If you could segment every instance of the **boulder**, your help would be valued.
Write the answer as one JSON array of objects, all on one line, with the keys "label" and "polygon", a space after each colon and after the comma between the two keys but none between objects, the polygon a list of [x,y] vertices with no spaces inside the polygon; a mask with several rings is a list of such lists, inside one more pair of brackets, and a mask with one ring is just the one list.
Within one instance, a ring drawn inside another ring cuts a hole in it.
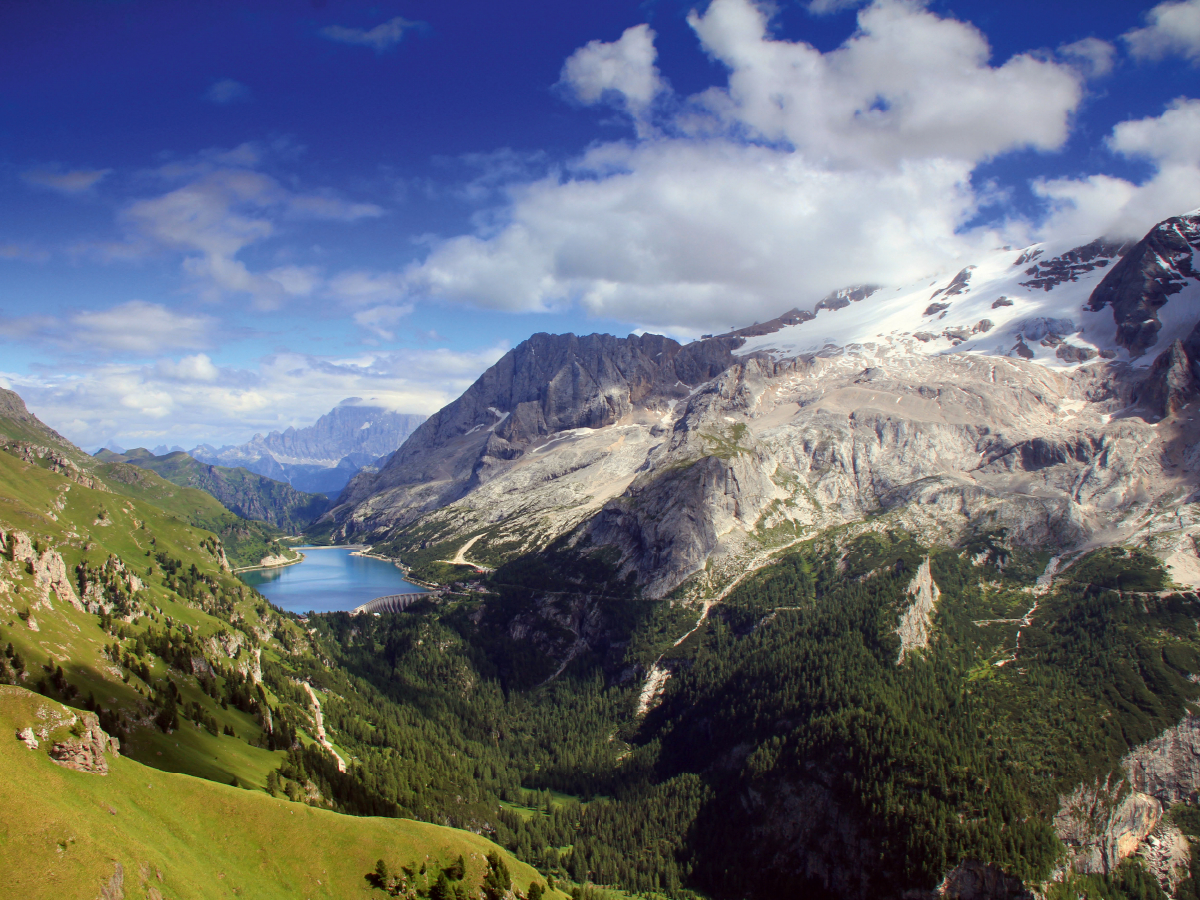
[{"label": "boulder", "polygon": [[105,754],[119,755],[119,741],[105,733],[101,728],[97,717],[91,713],[81,713],[84,732],[80,737],[57,742],[51,748],[49,752],[51,759],[61,766],[77,771],[95,774],[108,775],[108,764]]}]

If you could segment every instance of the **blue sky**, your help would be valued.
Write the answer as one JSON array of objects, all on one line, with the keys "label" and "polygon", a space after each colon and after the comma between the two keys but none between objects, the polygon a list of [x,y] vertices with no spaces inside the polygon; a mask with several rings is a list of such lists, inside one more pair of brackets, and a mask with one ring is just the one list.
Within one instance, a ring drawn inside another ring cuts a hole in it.
[{"label": "blue sky", "polygon": [[534,332],[658,330],[681,338],[769,317],[846,284],[906,279],[1002,243],[1141,232],[1159,219],[1200,205],[1200,2],[785,2],[454,2],[38,2],[0,5],[0,376],[46,421],[86,447],[241,442],[255,432],[309,423],[343,397],[360,395],[406,411],[430,413],[451,399],[506,349]]}]

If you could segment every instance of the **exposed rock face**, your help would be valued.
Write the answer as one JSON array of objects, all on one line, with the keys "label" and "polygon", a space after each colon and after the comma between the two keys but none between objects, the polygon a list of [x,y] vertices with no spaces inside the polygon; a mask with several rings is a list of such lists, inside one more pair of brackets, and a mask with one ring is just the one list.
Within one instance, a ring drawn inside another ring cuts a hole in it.
[{"label": "exposed rock face", "polygon": [[1163,806],[1156,798],[1130,788],[1122,778],[1114,783],[1110,780],[1077,788],[1071,795],[1061,798],[1060,809],[1053,820],[1058,837],[1073,851],[1072,868],[1086,874],[1110,874],[1122,860],[1136,851],[1143,840],[1153,832],[1162,817]]},{"label": "exposed rock face", "polygon": [[1066,281],[1077,281],[1080,275],[1108,265],[1114,259],[1128,249],[1128,245],[1100,238],[1052,259],[1039,261],[1026,270],[1025,274],[1033,277],[1031,281],[1022,282],[1022,286],[1033,287],[1047,291]]},{"label": "exposed rock face", "polygon": [[339,772],[346,772],[345,761],[337,754],[328,738],[323,722],[323,715],[320,704],[315,692],[307,682],[299,682],[308,695],[313,709],[314,734],[319,744],[333,756]]},{"label": "exposed rock face", "polygon": [[108,763],[104,753],[119,755],[119,743],[117,739],[108,735],[101,729],[98,719],[93,713],[81,713],[85,733],[81,737],[55,743],[49,751],[50,757],[61,766],[81,772],[104,775],[108,774]]},{"label": "exposed rock face", "polygon": [[933,579],[930,568],[930,560],[927,556],[907,588],[907,594],[913,598],[912,604],[903,611],[899,626],[896,631],[902,641],[897,660],[897,665],[903,663],[908,653],[928,647],[932,621],[932,614],[940,595],[940,591]]},{"label": "exposed rock face", "polygon": [[1182,801],[1195,802],[1200,795],[1200,716],[1189,714],[1181,722],[1158,737],[1136,748],[1121,762],[1136,790],[1152,796],[1167,805]]},{"label": "exposed rock face", "polygon": [[1145,379],[1133,396],[1134,401],[1162,419],[1176,416],[1185,405],[1200,395],[1200,325],[1184,340],[1176,340],[1156,358]]},{"label": "exposed rock face", "polygon": [[1200,214],[1170,218],[1160,224],[1129,250],[1104,278],[1092,293],[1088,306],[1094,311],[1111,305],[1117,325],[1117,342],[1128,349],[1132,357],[1139,356],[1156,343],[1162,323],[1157,313],[1171,295],[1178,293],[1192,280],[1200,281],[1193,257],[1196,249],[1200,249]]},{"label": "exposed rock face", "polygon": [[1191,853],[1190,843],[1178,828],[1170,825],[1162,824],[1142,843],[1137,852],[1144,861],[1147,868],[1156,879],[1161,889],[1169,896],[1175,896],[1175,890],[1179,883],[1189,876]]},{"label": "exposed rock face", "polygon": [[[1185,422],[1159,429],[1131,407],[1135,395],[1175,410],[1191,394],[1191,337],[1152,373],[1109,359],[1114,346],[1109,338],[1132,301],[1122,293],[1112,319],[1078,307],[1085,296],[1106,311],[1115,302],[1093,285],[1127,284],[1136,257],[1151,266],[1149,247],[1179,242],[1172,272],[1189,272],[1196,215],[1163,222],[1117,264],[1122,247],[1099,241],[1041,260],[1041,248],[1014,255],[1031,275],[963,269],[930,297],[928,281],[894,322],[904,324],[932,301],[949,304],[978,325],[948,324],[937,333],[896,333],[869,340],[841,326],[912,298],[894,291],[847,293],[811,315],[796,309],[773,321],[682,346],[664,337],[535,336],[506,355],[458,399],[424,423],[379,473],[358,476],[327,517],[335,537],[379,541],[419,534],[411,546],[445,543],[447,560],[470,539],[472,558],[487,564],[543,548],[562,535],[572,547],[610,547],[621,577],[634,576],[645,597],[663,596],[691,577],[713,584],[732,577],[765,540],[781,542],[843,523],[905,528],[930,541],[952,541],[968,529],[1007,529],[1011,540],[1059,551],[1098,536],[1103,542],[1135,540],[1174,517],[1176,530],[1196,518],[1183,501],[1200,482],[1200,429]],[[823,323],[857,337],[840,348],[814,339]],[[1194,326],[1181,303],[1168,317],[1171,333]],[[1138,289],[1137,303],[1153,305],[1154,280]],[[1042,280],[1033,287],[1016,285],[1015,278]],[[841,307],[861,303],[863,315]]]},{"label": "exposed rock face", "polygon": [[17,732],[17,739],[23,741],[29,750],[37,750],[39,743],[32,727],[27,727]]},{"label": "exposed rock face", "polygon": [[518,458],[537,440],[569,430],[605,428],[640,410],[666,411],[671,401],[686,399],[690,388],[714,377],[734,362],[727,341],[704,341],[684,347],[669,338],[653,335],[620,338],[598,334],[586,336],[537,334],[515,348],[488,370],[459,398],[422,424],[377,475],[362,474],[349,484],[331,515],[338,523],[338,537],[373,535],[413,521],[419,514],[455,501]]},{"label": "exposed rock face", "polygon": [[12,539],[11,557],[13,561],[27,563],[33,573],[35,588],[39,590],[40,596],[37,605],[45,605],[49,608],[49,593],[52,589],[60,600],[71,603],[77,610],[86,611],[75,591],[64,561],[58,552],[49,549],[36,553],[28,536],[23,532],[13,532]]},{"label": "exposed rock face", "polygon": [[114,873],[110,878],[101,888],[99,896],[99,900],[125,900],[125,894],[123,886],[124,875],[122,865],[118,862],[114,864]]},{"label": "exposed rock face", "polygon": [[936,896],[948,900],[1035,900],[1035,895],[1027,889],[1021,880],[1002,871],[998,867],[975,860],[967,860],[955,867],[937,888]]}]

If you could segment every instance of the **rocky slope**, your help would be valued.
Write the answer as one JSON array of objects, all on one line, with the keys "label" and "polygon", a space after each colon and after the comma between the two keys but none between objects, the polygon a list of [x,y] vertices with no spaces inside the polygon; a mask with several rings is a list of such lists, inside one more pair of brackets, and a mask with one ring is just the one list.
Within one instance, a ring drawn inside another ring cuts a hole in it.
[{"label": "rocky slope", "polygon": [[419,415],[399,413],[363,402],[358,398],[348,398],[309,427],[256,435],[245,444],[217,449],[203,444],[189,452],[195,458],[214,465],[241,467],[276,480],[286,482],[303,491],[337,494],[360,469],[375,466],[397,449],[426,417]]},{"label": "rocky slope", "polygon": [[180,451],[157,457],[144,449],[135,449],[122,454],[101,450],[95,457],[101,461],[125,463],[156,472],[168,481],[181,486],[198,488],[210,494],[228,509],[244,519],[263,521],[289,533],[296,534],[327,510],[329,502],[323,494],[304,493],[285,483],[242,469],[205,464]]},{"label": "rocky slope", "polygon": [[[440,550],[445,559],[472,537],[471,559],[494,563],[546,546],[560,535],[619,550],[621,571],[635,574],[647,595],[662,596],[693,575],[702,594],[731,576],[756,548],[876,515],[932,539],[951,540],[969,530],[1007,528],[1014,540],[1066,549],[1093,542],[1144,541],[1159,547],[1167,531],[1186,538],[1198,528],[1187,501],[1196,487],[1200,428],[1194,420],[1200,281],[1192,262],[1200,214],[1169,219],[1133,246],[1097,240],[1072,248],[1003,249],[983,261],[912,288],[859,288],[760,325],[682,346],[664,337],[537,335],[510,352],[460,398],[427,421],[378,473],[357,476],[324,521],[337,537]],[[1127,323],[1151,311],[1159,325],[1132,341]],[[1185,582],[1194,549],[1173,568]]]}]

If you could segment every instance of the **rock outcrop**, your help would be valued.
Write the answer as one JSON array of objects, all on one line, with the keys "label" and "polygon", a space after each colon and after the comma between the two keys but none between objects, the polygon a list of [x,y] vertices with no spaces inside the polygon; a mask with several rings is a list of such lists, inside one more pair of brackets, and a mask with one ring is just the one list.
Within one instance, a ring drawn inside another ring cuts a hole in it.
[{"label": "rock outcrop", "polygon": [[1175,417],[1190,402],[1200,396],[1200,325],[1184,340],[1176,340],[1156,358],[1143,382],[1131,398],[1159,418]]},{"label": "rock outcrop", "polygon": [[12,561],[26,563],[33,575],[35,588],[39,593],[39,598],[32,608],[43,606],[49,609],[49,593],[52,589],[60,601],[68,602],[80,611],[86,611],[76,592],[62,556],[56,550],[46,549],[39,553],[35,550],[32,542],[24,532],[16,531],[11,536],[12,545],[10,553]]},{"label": "rock outcrop", "polygon": [[1092,293],[1088,305],[1093,311],[1111,306],[1117,327],[1117,342],[1126,348],[1132,357],[1138,357],[1156,343],[1162,324],[1157,313],[1172,295],[1181,292],[1189,281],[1200,281],[1200,274],[1193,258],[1195,250],[1200,249],[1200,214],[1169,218],[1154,228],[1116,263]]},{"label": "rock outcrop", "polygon": [[1133,787],[1138,791],[1154,797],[1162,803],[1168,805],[1182,801],[1195,802],[1200,798],[1200,717],[1189,713],[1181,722],[1158,737],[1134,749],[1121,763]]},{"label": "rock outcrop", "polygon": [[78,737],[54,743],[49,752],[50,757],[61,766],[77,771],[102,775],[108,775],[108,764],[105,754],[119,755],[119,741],[103,731],[95,714],[86,712],[80,714],[84,732]]},{"label": "rock outcrop", "polygon": [[1110,779],[1090,785],[1082,785],[1069,795],[1060,799],[1060,808],[1054,819],[1056,833],[1072,852],[1071,867],[1084,874],[1111,874],[1123,859],[1134,853],[1159,824],[1163,811],[1163,805],[1152,796],[1132,789],[1124,779]]},{"label": "rock outcrop", "polygon": [[541,439],[573,430],[607,428],[640,411],[663,413],[687,397],[692,388],[714,377],[734,363],[729,341],[706,341],[684,346],[663,336],[560,335],[538,334],[521,343],[485,372],[463,395],[422,424],[377,474],[361,474],[347,486],[329,517],[335,524],[337,538],[371,538],[414,521],[421,514],[447,505],[509,468]]},{"label": "rock outcrop", "polygon": [[941,593],[932,577],[929,558],[927,556],[905,591],[912,599],[912,603],[902,613],[896,633],[901,638],[901,646],[897,659],[897,665],[902,664],[909,653],[928,647],[932,622],[932,614]]},{"label": "rock outcrop", "polygon": [[954,868],[937,888],[935,896],[947,900],[1035,900],[1035,896],[1018,877],[1009,875],[996,866],[975,860],[966,860]]}]

